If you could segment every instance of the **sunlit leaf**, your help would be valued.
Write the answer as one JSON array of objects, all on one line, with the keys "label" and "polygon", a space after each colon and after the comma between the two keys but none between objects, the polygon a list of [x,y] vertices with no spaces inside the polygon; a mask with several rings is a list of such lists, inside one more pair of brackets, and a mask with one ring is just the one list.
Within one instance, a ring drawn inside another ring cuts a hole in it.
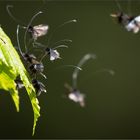
[{"label": "sunlit leaf", "polygon": [[33,108],[34,116],[33,134],[34,135],[36,123],[40,114],[40,109],[38,99],[37,101],[35,90],[32,85],[28,74],[22,63],[18,54],[12,44],[9,38],[4,32],[0,26],[0,88],[10,92],[11,95],[16,107],[17,111],[19,111],[19,97],[17,89],[16,91],[16,86],[14,81],[16,78],[16,77],[20,75],[21,80],[22,80],[26,90],[28,94]]}]

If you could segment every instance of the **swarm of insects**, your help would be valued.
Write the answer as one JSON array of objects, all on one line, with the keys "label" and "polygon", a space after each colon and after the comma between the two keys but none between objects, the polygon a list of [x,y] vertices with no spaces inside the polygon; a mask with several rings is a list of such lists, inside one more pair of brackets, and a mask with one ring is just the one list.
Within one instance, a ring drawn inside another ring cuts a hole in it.
[{"label": "swarm of insects", "polygon": [[[47,35],[49,27],[47,24],[41,24],[33,26],[32,25],[33,20],[39,15],[43,13],[44,12],[40,11],[34,15],[33,16],[27,25],[28,26],[25,26],[17,25],[17,33],[16,31],[17,37],[17,44],[20,55],[24,62],[27,66],[27,70],[28,70],[32,79],[32,83],[36,91],[37,96],[38,96],[42,93],[40,92],[46,92],[45,85],[41,82],[38,80],[38,76],[40,75],[44,77],[45,79],[47,78],[45,74],[43,73],[44,69],[43,58],[44,60],[45,56],[49,56],[49,60],[52,61],[59,59],[61,59],[60,54],[57,49],[62,48],[68,48],[68,46],[64,43],[68,42],[72,42],[72,41],[68,39],[64,39],[56,42],[51,45],[50,46],[50,41],[52,38],[57,29],[69,23],[76,22],[76,20],[70,20],[58,26],[50,36],[48,40],[47,45],[43,45],[42,43],[37,42],[37,39],[42,36]],[[32,48],[37,47],[42,50],[43,47],[43,53],[42,53],[40,58],[36,57],[34,54],[33,49],[31,53],[30,52],[27,46],[28,42],[29,43],[32,42]],[[24,40],[25,52],[23,52],[20,45],[19,32],[20,28],[25,29],[24,37],[23,38]],[[24,86],[21,79],[20,80],[20,75],[15,79],[16,89],[18,90],[24,87]],[[16,22],[21,22],[13,16],[10,10],[13,6],[12,5],[8,5],[7,7],[7,11],[11,18]],[[27,41],[27,35],[28,33],[30,38]],[[73,67],[75,67],[74,65]]]}]

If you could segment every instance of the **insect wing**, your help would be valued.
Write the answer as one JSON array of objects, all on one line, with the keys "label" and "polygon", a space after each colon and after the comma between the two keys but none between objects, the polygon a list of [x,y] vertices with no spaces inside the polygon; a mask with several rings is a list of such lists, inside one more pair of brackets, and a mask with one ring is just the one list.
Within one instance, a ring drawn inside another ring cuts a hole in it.
[{"label": "insect wing", "polygon": [[134,19],[136,24],[140,29],[140,16],[138,16]]},{"label": "insect wing", "polygon": [[133,33],[138,33],[138,32],[140,28],[140,16],[135,17],[131,22],[129,22],[126,26],[127,31],[133,31]]},{"label": "insect wing", "polygon": [[42,92],[46,92],[45,85],[43,83],[39,82],[40,88],[40,89]]},{"label": "insect wing", "polygon": [[79,103],[81,107],[84,107],[85,105],[85,94],[79,93],[81,92],[77,90],[75,91],[74,91],[70,93],[69,94],[68,96],[70,100],[75,101],[73,102]]},{"label": "insect wing", "polygon": [[42,63],[38,63],[40,64],[35,64],[35,69],[39,72],[43,72],[44,71],[44,67]]},{"label": "insect wing", "polygon": [[56,50],[50,49],[50,60],[52,61],[57,59],[60,58],[60,55],[58,51]]},{"label": "insect wing", "polygon": [[83,97],[83,93],[82,95],[78,90],[76,90],[70,93],[69,94],[69,99],[73,100],[74,102],[78,102],[82,101],[84,96]]},{"label": "insect wing", "polygon": [[42,83],[38,81],[37,83],[38,87],[37,85],[38,89],[36,89],[37,91],[37,96],[40,96],[41,92],[45,92],[46,93],[45,85]]},{"label": "insect wing", "polygon": [[32,32],[33,37],[35,40],[39,37],[46,35],[48,31],[49,27],[50,26],[46,25],[40,24],[41,25],[34,26],[33,29],[33,34]]}]

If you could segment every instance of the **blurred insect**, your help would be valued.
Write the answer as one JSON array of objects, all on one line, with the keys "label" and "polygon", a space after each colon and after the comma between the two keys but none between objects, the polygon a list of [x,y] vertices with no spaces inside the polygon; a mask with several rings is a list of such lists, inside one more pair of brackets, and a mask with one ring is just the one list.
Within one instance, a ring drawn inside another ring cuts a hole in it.
[{"label": "blurred insect", "polygon": [[140,16],[137,16],[133,18],[134,19],[130,21],[125,27],[126,27],[127,31],[132,31],[134,33],[138,33],[140,29]]},{"label": "blurred insect", "polygon": [[20,75],[18,75],[15,80],[14,79],[16,86],[17,91],[18,90],[24,87],[24,85],[20,77]]},{"label": "blurred insect", "polygon": [[[41,60],[45,59],[43,58],[48,55],[50,59],[50,61],[53,61],[57,59],[61,59],[59,52],[56,50],[59,48],[68,48],[68,46],[64,44],[60,44],[61,43],[66,42],[72,42],[72,40],[66,39],[61,40],[56,42],[51,45],[50,46],[50,41],[54,34],[57,30],[58,29],[63,26],[69,23],[76,22],[78,21],[74,19],[75,20],[70,20],[66,22],[65,22],[57,27],[54,31],[53,33],[52,31],[52,33],[48,39],[48,41],[47,45],[44,45],[40,43],[36,42],[35,41],[34,46],[42,48],[40,47],[44,47],[45,48],[44,53],[41,59]],[[59,44],[58,46],[55,45]],[[55,46],[57,47],[52,47]]]},{"label": "blurred insect", "polygon": [[[121,11],[123,11],[118,1],[116,0],[115,0],[120,12],[115,13],[111,14],[111,16],[117,18],[119,24],[123,25],[124,28],[128,31],[132,31],[134,33],[138,33],[140,29],[140,16],[132,16],[127,14],[123,12]],[[128,4],[130,4],[129,2]]]},{"label": "blurred insect", "polygon": [[44,66],[42,62],[37,60],[37,59],[33,54],[23,53],[20,46],[19,37],[19,24],[17,27],[17,42],[19,51],[21,55],[25,61],[26,62],[29,64],[29,69],[31,73],[31,75],[35,75],[35,78],[38,73],[40,74],[45,78],[47,77],[42,73],[44,70]]},{"label": "blurred insect", "polygon": [[64,84],[65,88],[66,88],[70,91],[69,92],[67,96],[68,98],[76,103],[79,103],[81,107],[84,107],[85,105],[85,94],[81,93],[78,89],[74,89],[68,84],[66,83]]},{"label": "blurred insect", "polygon": [[[64,85],[66,89],[67,88],[69,92],[67,95],[68,98],[73,101],[77,103],[82,107],[86,106],[85,105],[85,94],[81,93],[78,89],[77,84],[77,78],[79,73],[79,69],[75,68],[73,73],[72,76],[72,83],[73,81],[72,88],[69,84],[65,83]],[[84,55],[78,64],[78,65],[76,66],[81,68],[86,61],[90,59],[94,59],[92,60],[96,59],[96,55],[94,54],[87,54],[85,55]]]},{"label": "blurred insect", "polygon": [[133,20],[134,17],[132,17],[122,12],[116,12],[118,13],[114,13],[109,16],[111,16],[115,18],[117,18],[119,24],[123,25],[124,27],[129,24],[129,22]]},{"label": "blurred insect", "polygon": [[[73,73],[72,76],[72,86],[70,86],[70,85],[66,83],[64,84],[65,88],[67,88],[69,92],[67,95],[68,98],[73,101],[80,104],[81,107],[84,107],[85,105],[85,96],[86,98],[85,94],[81,93],[77,86],[77,80],[80,69],[75,68]],[[81,68],[85,62],[89,60],[90,59],[94,59],[92,60],[96,59],[96,55],[94,54],[88,54],[84,55],[78,64],[78,65],[76,66]],[[114,71],[110,69],[104,69],[106,68],[99,70],[94,72],[94,74],[100,72],[107,72],[111,75],[113,76],[115,73]]]},{"label": "blurred insect", "polygon": [[57,59],[61,59],[60,54],[57,50],[59,48],[68,48],[68,46],[66,45],[60,45],[56,47],[52,48],[49,47],[49,48],[44,45],[41,44],[36,42],[35,45],[42,46],[46,47],[45,48],[44,52],[45,52],[41,58],[40,61],[42,61],[45,57],[46,56],[48,55],[51,62],[52,61],[53,61]]},{"label": "blurred insect", "polygon": [[120,4],[119,4],[118,0],[115,0],[117,6],[119,10],[119,12],[114,13],[110,14],[111,17],[116,18],[117,18],[119,24],[123,25],[124,26],[128,24],[128,23],[134,18],[129,15],[123,12],[123,11]]},{"label": "blurred insect", "polygon": [[[24,39],[24,43],[26,50],[27,53],[27,49],[26,44],[27,44],[26,42],[27,38],[26,40],[27,36],[27,32],[29,33],[33,41],[33,42],[37,40],[39,36],[40,37],[46,35],[48,32],[49,26],[45,24],[41,24],[34,26],[31,25],[33,21],[38,15],[43,13],[44,12],[40,11],[34,15],[31,19],[27,26],[22,26],[20,25],[21,28],[26,29],[25,32]],[[6,8],[9,15],[13,20],[19,23],[20,22],[22,21],[16,19],[12,14],[13,13],[11,13],[9,8],[13,8],[13,6],[11,5],[7,5],[7,6]]]},{"label": "blurred insect", "polygon": [[36,79],[34,79],[33,78],[32,83],[35,89],[37,96],[40,96],[41,92],[45,92],[46,93],[45,85],[41,82]]}]

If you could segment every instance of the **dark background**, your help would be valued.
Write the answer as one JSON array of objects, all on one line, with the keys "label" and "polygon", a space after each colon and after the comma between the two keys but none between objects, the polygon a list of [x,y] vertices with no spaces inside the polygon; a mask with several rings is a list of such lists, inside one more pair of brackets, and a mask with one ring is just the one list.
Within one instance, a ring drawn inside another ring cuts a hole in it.
[{"label": "dark background", "polygon": [[[140,57],[140,33],[135,34],[128,32],[119,25],[110,17],[110,13],[118,11],[117,5],[114,0],[110,1],[41,1],[0,1],[0,23],[2,27],[11,39],[14,45],[16,46],[16,27],[18,23],[14,22],[8,15],[6,9],[6,5],[10,4],[15,7],[11,10],[14,16],[27,24],[31,17],[36,13],[41,10],[45,13],[37,17],[33,23],[35,25],[42,23],[47,23],[50,27],[48,35],[38,40],[47,45],[47,38],[54,29],[59,25],[68,20],[77,19],[78,22],[69,24],[58,30],[51,41],[52,43],[61,39],[69,38],[73,40],[68,49],[60,49],[61,57],[64,59],[53,62],[49,62],[47,58],[44,60],[45,66],[45,73],[49,79],[43,81],[47,89],[47,93],[42,93],[39,98],[41,109],[41,116],[37,124],[35,135],[32,137],[33,114],[30,102],[26,92],[24,89],[20,91],[20,112],[17,113],[11,97],[8,92],[1,91],[0,98],[0,138],[140,138]],[[64,87],[64,83],[67,82],[71,84],[71,76],[74,68],[64,67],[61,66],[72,64],[76,65],[85,53],[95,53],[97,56],[97,60],[93,61],[89,61],[84,65],[83,70],[80,72],[78,80],[78,85],[81,91],[86,94],[86,108],[81,108],[80,106],[65,98],[62,97],[66,91]],[[140,11],[140,1],[119,1],[122,8],[127,13],[127,9],[131,9],[133,15],[139,15]],[[94,72],[104,68],[112,69],[116,72],[113,77],[106,73],[98,73],[94,74]],[[40,55],[40,51],[36,51],[36,55]],[[24,49],[23,43],[21,38],[21,45]],[[23,31],[20,32],[21,37],[22,39]]]}]

